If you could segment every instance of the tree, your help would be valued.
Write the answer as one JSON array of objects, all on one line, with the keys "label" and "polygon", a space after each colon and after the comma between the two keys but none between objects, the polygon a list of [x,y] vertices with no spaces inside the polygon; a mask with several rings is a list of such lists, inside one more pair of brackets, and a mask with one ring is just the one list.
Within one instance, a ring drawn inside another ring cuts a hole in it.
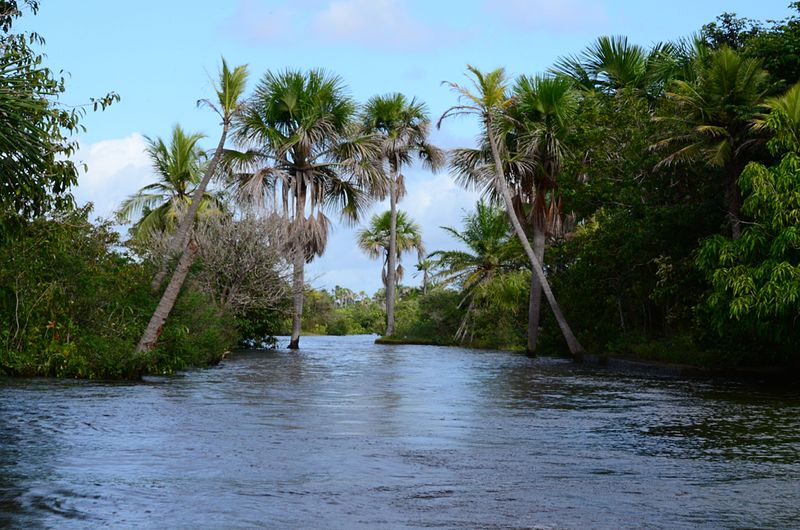
[{"label": "tree", "polygon": [[320,70],[300,71],[266,72],[235,124],[235,138],[247,151],[229,153],[229,165],[237,173],[239,194],[253,201],[269,201],[289,219],[290,236],[293,267],[293,312],[290,348],[298,349],[303,309],[305,264],[324,252],[331,223],[323,211],[337,211],[346,222],[356,222],[374,190],[379,188],[382,174],[366,162],[377,158],[378,146],[371,137],[353,134],[352,122],[356,108],[339,77]]},{"label": "tree", "polygon": [[651,97],[658,95],[664,86],[664,77],[663,60],[671,55],[672,49],[670,45],[656,44],[649,51],[638,45],[630,43],[626,36],[601,36],[578,56],[570,56],[559,58],[552,71],[556,74],[568,77],[580,88],[587,91],[597,91],[608,94],[614,94],[623,90],[632,90]]},{"label": "tree", "polygon": [[507,82],[503,68],[484,73],[472,66],[468,66],[476,92],[472,93],[469,89],[454,83],[447,84],[458,93],[462,103],[447,110],[439,120],[439,125],[446,117],[468,114],[477,115],[481,122],[483,135],[489,144],[495,168],[493,185],[503,200],[505,208],[515,232],[531,264],[533,271],[539,278],[544,292],[572,355],[578,357],[584,352],[582,347],[570,328],[550,288],[540,262],[536,257],[514,208],[513,198],[504,172],[503,155],[501,151],[502,141],[498,141],[498,133],[502,131],[501,126],[506,116],[509,107],[513,102],[507,93]]},{"label": "tree", "polygon": [[463,228],[441,227],[466,246],[468,250],[436,251],[429,255],[429,259],[438,270],[437,275],[445,285],[450,284],[458,285],[463,291],[462,305],[467,303],[467,308],[456,335],[456,340],[463,341],[469,331],[470,319],[480,296],[489,284],[499,275],[516,269],[514,262],[519,248],[513,241],[505,211],[481,200],[476,205],[475,212],[467,215],[463,219]]},{"label": "tree", "polygon": [[751,132],[751,123],[756,114],[767,88],[768,74],[762,69],[758,60],[746,58],[727,46],[710,54],[706,63],[697,63],[699,70],[694,80],[675,80],[666,96],[674,102],[674,107],[663,108],[658,119],[669,127],[667,133],[654,147],[671,151],[658,165],[667,166],[682,162],[704,162],[710,167],[721,171],[728,221],[733,238],[737,240],[741,233],[741,222],[740,218],[741,196],[737,182],[745,161],[745,153],[757,143]]},{"label": "tree", "polygon": [[[392,216],[391,211],[373,215],[368,227],[361,230],[357,233],[358,247],[373,259],[383,258],[382,271],[382,282],[387,293],[395,291],[396,286],[402,279],[404,270],[400,262],[401,255],[405,252],[416,250],[419,257],[424,255],[425,251],[422,241],[421,228],[409,218],[405,212],[399,210]],[[394,245],[392,245],[392,218],[395,217],[395,236]],[[391,267],[397,267],[392,275]],[[395,254],[393,260],[391,254],[393,249]],[[395,286],[391,286],[390,282],[395,282]],[[389,335],[388,326],[385,334]]]},{"label": "tree", "polygon": [[430,284],[430,280],[431,272],[434,268],[434,264],[432,260],[428,258],[424,259],[419,259],[416,265],[417,273],[414,274],[415,277],[422,273],[422,283],[421,288],[423,294],[427,294]]},{"label": "tree", "polygon": [[[124,222],[135,221],[131,231],[135,238],[143,240],[160,232],[174,233],[179,221],[185,216],[195,194],[203,171],[206,165],[206,153],[197,145],[204,135],[197,133],[187,133],[177,124],[173,129],[169,145],[162,138],[148,139],[147,153],[155,170],[158,181],[145,186],[122,202],[117,214],[118,219]],[[224,199],[222,194],[201,194],[197,207],[206,215],[224,209]]]},{"label": "tree", "polygon": [[398,226],[397,202],[405,195],[404,177],[401,172],[403,166],[410,164],[414,154],[434,172],[444,164],[444,153],[428,141],[430,119],[425,105],[415,99],[408,101],[403,94],[395,93],[371,98],[365,106],[362,120],[367,133],[377,135],[381,142],[381,157],[379,162],[381,169],[388,164],[388,191],[390,206],[389,245],[387,251],[388,261],[387,265],[388,277],[384,283],[386,287],[386,314],[387,320],[386,335],[391,336],[394,332],[395,287],[397,283],[395,276],[397,267],[394,261],[401,251],[397,248]]},{"label": "tree", "polygon": [[739,336],[751,332],[764,343],[775,345],[789,354],[796,354],[796,346],[800,336],[797,331],[796,320],[800,310],[800,140],[800,83],[783,96],[767,101],[770,114],[760,120],[759,125],[776,134],[768,146],[774,155],[783,155],[779,163],[770,167],[751,161],[745,168],[739,180],[745,199],[742,210],[755,220],[744,228],[740,238],[730,240],[718,234],[703,241],[697,255],[697,264],[712,287],[704,303],[715,329],[722,336]]},{"label": "tree", "polygon": [[[32,44],[44,45],[44,39],[36,33],[12,33],[13,22],[22,15],[25,5],[35,14],[40,2],[33,0],[5,0],[0,3],[0,176],[0,236],[4,236],[11,226],[54,209],[62,209],[74,204],[68,189],[77,182],[78,171],[76,164],[69,158],[77,151],[78,143],[69,137],[83,130],[79,122],[85,107],[68,107],[58,103],[58,96],[65,91],[64,79],[42,65],[44,56],[31,49]],[[104,108],[120,98],[117,94],[111,93],[101,98],[90,100],[95,108]]]},{"label": "tree", "polygon": [[[513,111],[520,124],[519,141],[523,149],[534,159],[533,172],[520,174],[524,177],[513,184],[518,197],[529,205],[527,218],[533,237],[533,250],[540,263],[544,264],[545,244],[548,237],[558,237],[563,235],[564,226],[557,180],[562,170],[566,154],[565,139],[577,109],[577,95],[568,79],[561,77],[519,77],[514,89],[515,103]],[[542,289],[537,275],[532,274],[530,287],[527,344],[528,351],[532,353],[536,350],[540,317]]]},{"label": "tree", "polygon": [[[216,101],[204,99],[198,101],[198,105],[205,105],[212,109],[221,119],[222,130],[217,147],[205,168],[203,176],[193,193],[188,205],[188,211],[182,216],[174,236],[171,241],[166,258],[175,253],[184,250],[187,244],[188,238],[196,216],[203,204],[202,200],[205,195],[209,182],[215,174],[222,155],[232,121],[241,108],[241,98],[244,92],[248,75],[246,65],[240,65],[231,70],[223,57],[218,84],[215,85]],[[151,286],[154,291],[160,286],[167,273],[167,262],[165,258],[154,278]]]}]

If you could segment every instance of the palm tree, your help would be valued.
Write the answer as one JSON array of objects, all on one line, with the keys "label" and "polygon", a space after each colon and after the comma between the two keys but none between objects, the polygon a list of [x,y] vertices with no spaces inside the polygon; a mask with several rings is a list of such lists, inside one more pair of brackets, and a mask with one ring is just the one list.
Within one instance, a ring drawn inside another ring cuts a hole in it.
[{"label": "palm tree", "polygon": [[660,162],[658,166],[667,166],[682,162],[704,161],[708,166],[721,170],[725,195],[728,220],[733,238],[738,239],[741,233],[740,211],[741,201],[738,179],[745,162],[744,154],[759,141],[752,134],[751,124],[764,97],[767,88],[768,74],[762,69],[759,60],[743,57],[730,48],[724,47],[708,55],[707,63],[697,65],[699,70],[694,80],[675,80],[667,94],[676,106],[656,119],[671,125],[671,131],[653,147],[673,151]]},{"label": "palm tree", "polygon": [[394,328],[395,287],[397,283],[395,276],[396,267],[395,260],[399,253],[397,248],[397,203],[405,194],[404,178],[401,172],[403,166],[411,164],[414,154],[434,172],[444,164],[444,154],[440,149],[428,142],[430,119],[425,105],[415,99],[408,101],[403,94],[396,93],[371,98],[365,106],[362,119],[366,133],[377,135],[381,142],[381,152],[380,167],[388,166],[388,191],[390,207],[389,247],[387,251],[389,259],[387,266],[388,278],[386,282],[386,315],[387,319],[386,336],[392,336]]},{"label": "palm tree", "polygon": [[[395,212],[395,240],[393,246],[391,237],[392,217],[390,210],[380,214],[375,214],[371,219],[369,226],[357,232],[357,242],[360,249],[373,259],[383,258],[382,273],[382,282],[388,294],[391,282],[399,283],[404,273],[400,260],[402,253],[415,250],[420,258],[425,253],[422,241],[421,228],[409,218],[405,212],[401,211]],[[393,260],[391,256],[393,249],[395,254]],[[393,266],[397,269],[392,271]]]},{"label": "palm tree", "polygon": [[239,171],[238,189],[242,196],[253,201],[270,201],[286,215],[290,222],[291,249],[293,266],[293,315],[290,348],[298,349],[304,296],[304,264],[324,252],[331,223],[323,211],[337,211],[346,222],[356,222],[373,191],[380,188],[381,174],[366,161],[375,160],[378,150],[374,140],[366,136],[353,134],[353,119],[356,108],[339,77],[320,70],[301,71],[286,70],[281,72],[266,72],[236,123],[234,133],[239,144],[249,148],[246,152],[229,152],[229,165]]},{"label": "palm tree", "polygon": [[[206,188],[218,165],[232,120],[239,111],[239,101],[244,90],[247,75],[246,66],[240,66],[230,70],[223,58],[219,80],[219,84],[215,88],[217,102],[203,101],[220,115],[222,122],[222,133],[216,150],[192,196],[188,210],[182,219],[177,231],[170,244],[170,251],[179,251],[181,256],[169,282],[136,348],[136,352],[146,352],[154,348],[166,321],[176,301],[197,251],[197,244],[189,236],[195,217],[201,206],[201,198],[206,192]],[[151,286],[156,290],[166,274],[166,263],[161,263],[161,269],[154,279]]]},{"label": "palm tree", "polygon": [[507,93],[507,82],[503,68],[484,73],[472,66],[468,66],[476,92],[473,94],[469,89],[454,83],[447,84],[460,95],[461,104],[450,108],[442,116],[438,123],[450,116],[469,114],[477,115],[481,121],[484,137],[488,142],[494,163],[494,171],[493,185],[502,198],[507,213],[516,234],[533,268],[533,273],[538,276],[544,292],[572,355],[576,357],[582,355],[583,349],[568,324],[550,288],[540,262],[535,255],[520,221],[515,211],[513,198],[504,171],[503,154],[500,147],[505,143],[498,140],[498,133],[502,133],[501,127],[507,119],[507,112],[513,102]]},{"label": "palm tree", "polygon": [[[117,213],[118,219],[123,222],[130,222],[136,220],[130,232],[137,238],[143,238],[162,231],[173,232],[189,207],[196,192],[206,161],[206,154],[197,144],[204,136],[198,133],[187,133],[177,124],[173,129],[169,145],[162,138],[148,139],[147,153],[154,167],[158,181],[144,187],[123,201]],[[220,193],[214,194],[204,193],[197,202],[198,209],[206,213],[217,211],[223,207],[223,197]]]},{"label": "palm tree", "polygon": [[422,276],[422,283],[421,288],[423,294],[427,294],[430,283],[431,272],[434,268],[434,261],[428,258],[420,259],[416,265],[417,273],[413,274],[416,278],[421,272]]},{"label": "palm tree", "polygon": [[634,90],[651,97],[658,95],[664,87],[665,77],[671,70],[664,68],[665,62],[669,62],[675,47],[670,44],[656,44],[649,51],[641,46],[630,43],[626,36],[601,36],[579,55],[560,58],[552,70],[556,74],[568,77],[581,89],[612,94],[624,89]]},{"label": "palm tree", "polygon": [[[240,101],[244,91],[248,74],[246,65],[241,65],[231,70],[223,57],[222,62],[222,68],[219,75],[219,84],[215,86],[216,101],[204,99],[198,101],[198,105],[205,105],[212,109],[221,119],[222,130],[218,145],[205,169],[203,176],[193,193],[188,210],[181,218],[177,231],[171,239],[165,258],[185,248],[188,240],[189,234],[201,204],[200,200],[206,192],[210,179],[214,176],[222,155],[232,120],[240,109]],[[154,278],[151,286],[154,291],[160,286],[167,274],[166,258]]]},{"label": "palm tree", "polygon": [[[547,238],[563,236],[564,226],[557,180],[562,169],[566,151],[564,140],[577,110],[577,94],[570,81],[563,77],[523,77],[518,79],[514,89],[515,104],[512,111],[519,125],[518,140],[521,150],[528,153],[534,163],[532,172],[517,173],[520,177],[513,184],[521,203],[528,204],[526,221],[533,235],[533,250],[540,263],[544,264],[545,243]],[[532,274],[529,302],[527,349],[529,353],[535,352],[538,338],[542,289],[537,275]]]},{"label": "palm tree", "polygon": [[465,294],[461,304],[469,302],[464,317],[458,329],[456,338],[463,341],[469,329],[469,322],[479,295],[498,275],[517,269],[514,262],[519,250],[513,239],[506,214],[504,210],[481,200],[476,205],[475,212],[466,215],[463,219],[463,228],[441,227],[466,246],[468,250],[435,251],[428,256],[428,261],[438,269],[437,277],[446,285],[451,284],[459,286]]}]

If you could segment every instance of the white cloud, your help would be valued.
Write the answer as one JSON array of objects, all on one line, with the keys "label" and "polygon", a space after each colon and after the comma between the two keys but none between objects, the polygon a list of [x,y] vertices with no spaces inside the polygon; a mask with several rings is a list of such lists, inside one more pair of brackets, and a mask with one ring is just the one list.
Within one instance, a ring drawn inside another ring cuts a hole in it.
[{"label": "white cloud", "polygon": [[600,31],[603,26],[608,22],[608,15],[600,2],[588,0],[486,0],[484,8],[487,13],[499,15],[507,23],[524,29],[543,30],[553,33],[562,33],[586,30]]},{"label": "white cloud", "polygon": [[83,148],[77,154],[75,159],[87,165],[87,171],[81,171],[77,186],[72,192],[79,204],[90,202],[94,203],[94,214],[99,217],[110,218],[115,210],[126,197],[152,181],[152,172],[146,152],[146,141],[140,133],[134,133],[127,137],[101,141]]},{"label": "white cloud", "polygon": [[404,0],[301,0],[263,3],[256,0],[240,0],[234,13],[220,26],[223,33],[251,44],[273,44],[291,40],[293,45],[307,43],[340,44],[361,46],[370,48],[408,51],[425,50],[438,46],[453,45],[463,39],[466,34],[440,25],[435,27],[416,17],[408,10]]},{"label": "white cloud", "polygon": [[395,0],[335,0],[326,9],[315,16],[311,24],[312,29],[322,40],[370,46],[376,48],[411,49],[417,50],[427,48],[438,41],[436,30],[411,16],[403,4]]},{"label": "white cloud", "polygon": [[257,44],[265,42],[278,42],[290,35],[295,16],[294,12],[284,7],[270,8],[263,5],[255,0],[242,0],[238,5],[233,15],[222,24],[222,31],[226,34],[245,41],[250,44]]}]

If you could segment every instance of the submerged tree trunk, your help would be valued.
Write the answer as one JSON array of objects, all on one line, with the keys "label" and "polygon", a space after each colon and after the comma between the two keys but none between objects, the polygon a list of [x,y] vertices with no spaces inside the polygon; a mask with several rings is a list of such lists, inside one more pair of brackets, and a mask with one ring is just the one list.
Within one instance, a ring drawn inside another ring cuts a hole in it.
[{"label": "submerged tree trunk", "polygon": [[395,322],[395,306],[397,275],[397,209],[396,205],[397,193],[397,167],[396,163],[391,163],[390,186],[390,231],[387,267],[386,300],[386,313],[387,319],[386,336],[392,336],[394,332]]},{"label": "submerged tree trunk", "polygon": [[176,232],[170,241],[169,247],[162,260],[158,270],[151,283],[151,288],[154,292],[161,286],[167,274],[170,257],[180,250],[186,247],[195,218],[201,202],[211,178],[216,170],[225,144],[229,127],[229,124],[226,119],[223,123],[223,130],[216,150],[204,174],[203,178],[194,193],[188,210],[182,219]]},{"label": "submerged tree trunk", "polygon": [[305,259],[303,249],[298,249],[295,253],[293,268],[293,308],[291,337],[289,345],[289,349],[299,349],[299,344],[301,329],[301,322],[304,300],[304,271]]},{"label": "submerged tree trunk", "polygon": [[136,347],[136,353],[150,352],[155,346],[162,332],[166,321],[176,301],[186,277],[197,253],[198,247],[194,240],[190,238],[189,245],[185,248],[169,283],[162,296],[160,301]]},{"label": "submerged tree trunk", "polygon": [[[535,354],[538,340],[538,334],[541,310],[542,292],[542,285],[537,275],[532,272],[530,284],[529,305],[527,337],[527,353],[531,355]],[[533,231],[533,251],[540,263],[544,263],[545,242],[546,242],[544,227],[539,226],[539,223],[535,223]]]},{"label": "submerged tree trunk", "polygon": [[571,353],[575,359],[579,359],[585,351],[574,334],[564,316],[559,305],[550,288],[540,262],[534,253],[520,222],[515,213],[511,194],[505,179],[501,160],[496,140],[493,133],[493,127],[490,116],[486,116],[485,125],[495,165],[495,185],[503,198],[507,212],[517,236],[531,263],[534,273],[539,279],[541,286]]}]

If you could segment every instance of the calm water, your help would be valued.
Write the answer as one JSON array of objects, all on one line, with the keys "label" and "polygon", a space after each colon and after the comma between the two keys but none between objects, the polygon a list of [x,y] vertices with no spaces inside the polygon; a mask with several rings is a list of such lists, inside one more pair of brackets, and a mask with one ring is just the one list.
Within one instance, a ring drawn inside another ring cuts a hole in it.
[{"label": "calm water", "polygon": [[26,381],[0,379],[0,527],[25,528],[153,527],[158,528],[738,528],[800,528],[800,391],[732,382],[694,381],[605,371],[554,360],[532,360],[514,354],[431,347],[373,345],[373,337],[303,338],[303,351],[238,354],[212,369],[136,384],[107,384],[42,380]]}]

